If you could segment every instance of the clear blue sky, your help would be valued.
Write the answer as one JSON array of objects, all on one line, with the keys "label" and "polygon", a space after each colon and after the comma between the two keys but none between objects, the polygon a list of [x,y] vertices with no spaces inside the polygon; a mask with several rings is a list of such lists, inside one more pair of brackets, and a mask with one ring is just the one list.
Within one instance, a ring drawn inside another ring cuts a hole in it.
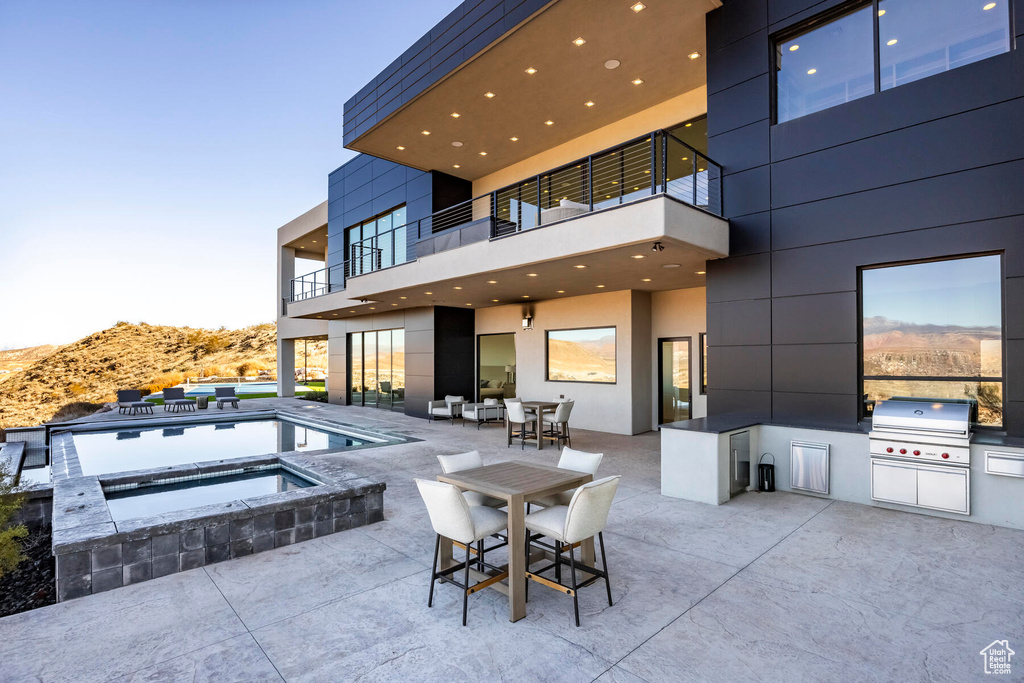
[{"label": "clear blue sky", "polygon": [[375,0],[371,3],[316,0],[266,0],[84,1],[0,0],[0,275],[0,349],[72,341],[122,320],[201,327],[240,326],[275,319],[275,228],[327,198],[327,174],[353,155],[342,147],[342,110],[346,100],[459,3],[455,0]]}]

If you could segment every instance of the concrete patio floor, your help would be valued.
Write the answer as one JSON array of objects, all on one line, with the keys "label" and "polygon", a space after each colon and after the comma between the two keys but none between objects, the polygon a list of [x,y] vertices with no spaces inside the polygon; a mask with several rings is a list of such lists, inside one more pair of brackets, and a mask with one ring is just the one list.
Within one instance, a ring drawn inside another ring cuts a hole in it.
[{"label": "concrete patio floor", "polygon": [[386,480],[384,522],[0,619],[0,679],[62,681],[125,680],[486,680],[649,681],[840,680],[961,681],[985,678],[980,650],[996,639],[1008,639],[1011,648],[1024,647],[1024,532],[783,493],[746,493],[718,508],[659,495],[659,437],[656,432],[633,437],[574,431],[574,447],[606,454],[599,473],[623,475],[605,536],[615,605],[609,608],[601,584],[581,591],[581,628],[573,627],[571,598],[537,586],[531,587],[527,618],[510,624],[504,596],[489,590],[470,598],[468,628],[462,628],[458,589],[439,584],[432,610],[426,604],[434,536],[412,478],[437,475],[436,454],[479,449],[486,464],[512,459],[555,464],[559,450],[505,449],[502,429],[432,423],[391,413],[281,399],[243,400],[245,408],[289,406],[358,425],[406,433],[424,441],[325,457],[343,460],[355,470]]}]

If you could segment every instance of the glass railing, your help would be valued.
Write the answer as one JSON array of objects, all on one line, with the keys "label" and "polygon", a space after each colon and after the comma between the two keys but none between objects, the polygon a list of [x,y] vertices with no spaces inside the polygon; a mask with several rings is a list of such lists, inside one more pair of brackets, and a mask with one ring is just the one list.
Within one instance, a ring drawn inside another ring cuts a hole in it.
[{"label": "glass railing", "polygon": [[411,261],[408,255],[415,253],[415,243],[455,229],[486,224],[489,236],[493,239],[662,195],[718,216],[722,213],[721,167],[706,156],[666,131],[659,130],[487,194],[450,206],[425,217],[348,245],[345,262],[292,280],[291,301],[298,301],[344,289],[347,279]]}]

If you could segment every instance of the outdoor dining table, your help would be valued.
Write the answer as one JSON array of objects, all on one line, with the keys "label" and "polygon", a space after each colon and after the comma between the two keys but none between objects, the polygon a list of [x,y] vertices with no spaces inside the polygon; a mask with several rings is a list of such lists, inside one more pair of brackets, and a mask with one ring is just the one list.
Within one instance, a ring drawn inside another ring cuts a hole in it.
[{"label": "outdoor dining table", "polygon": [[[526,615],[526,573],[525,504],[530,500],[578,487],[593,480],[592,474],[563,469],[552,466],[511,461],[439,475],[436,480],[454,485],[463,490],[474,491],[506,501],[508,511],[508,587],[494,580],[488,586],[508,595],[509,620],[515,622]],[[451,539],[442,539],[439,558],[441,567],[446,568],[454,565]],[[582,563],[592,566],[595,558],[593,538],[580,542]],[[480,581],[494,578],[471,569],[471,574]]]},{"label": "outdoor dining table", "polygon": [[[536,426],[537,438],[537,451],[542,449],[544,440],[542,436],[543,426],[543,412],[552,412],[558,407],[559,403],[551,401],[523,401],[522,403],[524,409],[531,409],[535,411],[537,418]],[[511,438],[511,424],[506,418],[506,424],[507,440]]]}]

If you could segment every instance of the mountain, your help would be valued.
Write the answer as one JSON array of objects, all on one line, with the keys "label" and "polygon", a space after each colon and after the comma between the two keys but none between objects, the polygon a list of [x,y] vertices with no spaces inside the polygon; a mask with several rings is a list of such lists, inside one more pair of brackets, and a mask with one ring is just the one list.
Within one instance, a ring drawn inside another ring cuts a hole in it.
[{"label": "mountain", "polygon": [[878,316],[864,319],[864,375],[952,376],[1000,376],[1002,364],[1001,329],[993,326],[918,325]]},{"label": "mountain", "polygon": [[26,368],[33,363],[55,352],[60,347],[53,345],[43,345],[18,349],[6,349],[0,350],[0,379],[4,379],[7,374],[19,372]]},{"label": "mountain", "polygon": [[587,342],[575,342],[566,340],[548,339],[548,372],[551,380],[615,382],[615,350],[613,338],[609,338]]},{"label": "mountain", "polygon": [[[276,369],[276,324],[257,325],[237,330],[213,330],[140,324],[119,323],[113,327],[60,347],[53,347],[17,374],[0,375],[0,428],[38,424],[53,417],[62,406],[77,402],[100,403],[114,400],[118,389],[137,388],[153,392],[182,382],[186,376],[194,377],[256,375],[262,371],[273,375]],[[310,366],[326,366],[326,341],[309,343]],[[297,346],[296,366],[302,367],[302,344]]]}]

